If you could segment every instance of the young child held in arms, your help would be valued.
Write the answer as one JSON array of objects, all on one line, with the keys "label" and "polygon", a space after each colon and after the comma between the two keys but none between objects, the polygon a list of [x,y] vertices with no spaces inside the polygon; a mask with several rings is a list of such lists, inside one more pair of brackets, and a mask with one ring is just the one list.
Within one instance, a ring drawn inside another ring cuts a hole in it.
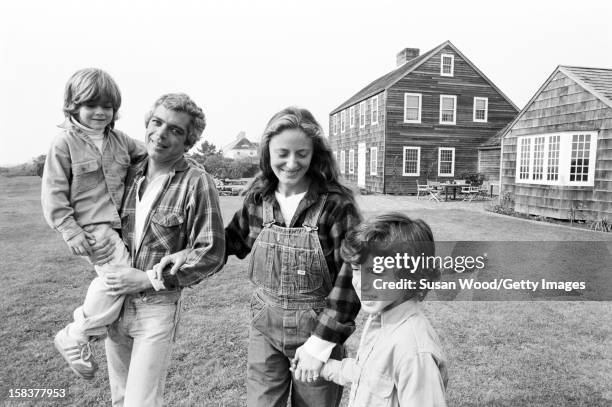
[{"label": "young child held in arms", "polygon": [[[426,317],[422,314],[420,304],[427,292],[418,286],[421,279],[432,281],[439,278],[439,270],[420,268],[414,271],[395,267],[382,270],[372,265],[382,263],[372,261],[379,256],[395,256],[396,252],[410,256],[434,256],[433,234],[428,225],[421,220],[413,220],[400,213],[388,213],[376,216],[364,222],[348,233],[342,247],[342,256],[345,261],[352,264],[354,287],[361,300],[361,309],[369,315],[363,331],[356,359],[346,358],[341,361],[330,359],[324,366],[321,372],[322,377],[342,385],[352,383],[349,406],[355,407],[398,406],[445,406],[445,390],[447,379],[445,358],[438,337]],[[381,281],[371,284],[378,277],[385,281],[415,281],[415,289],[380,289]]]},{"label": "young child held in arms", "polygon": [[[62,130],[53,141],[46,159],[43,176],[41,200],[44,216],[48,224],[60,233],[74,255],[92,256],[92,245],[109,239],[114,248],[109,264],[130,266],[129,254],[117,231],[121,229],[119,211],[124,190],[124,180],[131,162],[143,157],[146,152],[145,146],[114,128],[121,102],[120,90],[109,74],[99,69],[91,68],[77,71],[68,81],[65,90],[63,110],[67,120],[60,126]],[[104,276],[106,264],[94,266],[98,275],[90,284],[84,303],[74,311],[74,321],[56,334],[54,344],[75,373],[84,379],[92,379],[97,368],[89,345],[90,337],[104,335],[107,326],[117,318],[122,306],[123,298],[110,290],[99,276]]]}]

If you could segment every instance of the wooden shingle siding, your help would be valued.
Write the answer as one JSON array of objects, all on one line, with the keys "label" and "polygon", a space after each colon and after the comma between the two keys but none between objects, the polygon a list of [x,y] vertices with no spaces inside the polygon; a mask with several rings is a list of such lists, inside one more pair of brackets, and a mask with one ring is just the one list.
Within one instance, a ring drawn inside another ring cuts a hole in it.
[{"label": "wooden shingle siding", "polygon": [[[411,73],[394,84],[387,92],[387,108],[385,172],[385,192],[393,194],[416,193],[416,180],[427,181],[426,171],[431,167],[433,172],[429,179],[438,179],[438,147],[455,147],[455,166],[454,177],[440,177],[439,180],[458,178],[463,171],[476,172],[478,169],[478,147],[504,127],[516,116],[517,110],[451,48],[447,47],[435,55]],[[422,118],[420,124],[404,123],[404,93],[422,93]],[[402,176],[403,146],[421,147],[420,177]],[[456,125],[440,124],[440,94],[457,95]],[[488,122],[482,123],[473,121],[473,105],[474,97],[488,97]],[[454,54],[454,77],[439,76],[441,53]]]},{"label": "wooden shingle siding", "polygon": [[[501,193],[509,192],[515,200],[515,211],[561,219],[569,219],[573,212],[575,219],[598,220],[603,218],[612,219],[612,108],[559,70],[526,109],[504,137],[503,142]],[[594,187],[544,185],[515,183],[515,176],[517,155],[516,150],[517,140],[519,136],[566,132],[593,131],[597,132],[597,146],[594,183]]]},{"label": "wooden shingle siding", "polygon": [[500,166],[501,156],[501,149],[482,149],[478,151],[478,172],[484,175],[486,180],[490,182],[495,182],[499,181]]}]

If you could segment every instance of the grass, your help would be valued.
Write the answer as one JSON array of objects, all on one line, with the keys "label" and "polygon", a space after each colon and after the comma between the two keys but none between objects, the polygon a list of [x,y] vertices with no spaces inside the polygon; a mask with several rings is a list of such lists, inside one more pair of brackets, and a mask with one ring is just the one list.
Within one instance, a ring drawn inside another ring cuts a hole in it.
[{"label": "grass", "polygon": [[[608,406],[612,404],[610,377],[612,358],[610,352],[612,303],[567,301],[509,302],[428,301],[424,304],[426,312],[440,336],[449,361],[449,383],[447,398],[449,406]],[[3,282],[0,286],[2,324],[0,332],[0,406],[109,405],[110,395],[102,342],[94,345],[101,371],[92,382],[76,379],[52,346],[52,335],[68,322],[72,311],[81,302],[94,272],[85,262],[70,255],[60,237],[44,223],[40,210],[38,177],[0,178],[0,251],[2,258]],[[248,300],[251,289],[246,277],[246,262],[231,258],[223,271],[184,293],[183,313],[165,393],[166,406],[245,406],[246,345],[249,319]],[[452,202],[438,204],[413,198],[369,195],[358,199],[367,216],[379,211],[400,210],[425,220],[431,225],[437,240],[471,240],[494,241],[523,240],[562,240],[611,241],[610,234],[591,232],[484,213],[481,204]],[[66,389],[67,397],[60,399],[12,400],[7,397],[10,388],[44,388]],[[224,218],[227,222],[241,203],[240,197],[221,197]],[[347,342],[351,351],[356,350],[363,317],[357,320],[358,330]]]}]

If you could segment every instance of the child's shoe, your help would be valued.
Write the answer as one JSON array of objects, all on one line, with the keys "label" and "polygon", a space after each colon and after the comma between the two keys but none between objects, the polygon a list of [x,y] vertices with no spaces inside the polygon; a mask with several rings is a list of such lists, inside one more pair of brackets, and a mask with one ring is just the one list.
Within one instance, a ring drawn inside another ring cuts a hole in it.
[{"label": "child's shoe", "polygon": [[98,366],[94,359],[89,342],[85,343],[80,343],[75,339],[69,336],[66,327],[57,333],[54,339],[54,344],[56,348],[67,362],[72,370],[79,376],[84,379],[89,380],[93,379]]}]

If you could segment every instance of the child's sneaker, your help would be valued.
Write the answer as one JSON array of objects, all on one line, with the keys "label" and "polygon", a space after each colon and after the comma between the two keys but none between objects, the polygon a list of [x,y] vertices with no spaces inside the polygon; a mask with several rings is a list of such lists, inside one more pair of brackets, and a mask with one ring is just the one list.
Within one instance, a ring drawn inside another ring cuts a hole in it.
[{"label": "child's sneaker", "polygon": [[89,342],[85,343],[80,343],[68,335],[66,327],[57,333],[54,339],[54,344],[56,348],[67,362],[72,370],[79,376],[87,380],[93,379],[98,366],[94,359]]}]

